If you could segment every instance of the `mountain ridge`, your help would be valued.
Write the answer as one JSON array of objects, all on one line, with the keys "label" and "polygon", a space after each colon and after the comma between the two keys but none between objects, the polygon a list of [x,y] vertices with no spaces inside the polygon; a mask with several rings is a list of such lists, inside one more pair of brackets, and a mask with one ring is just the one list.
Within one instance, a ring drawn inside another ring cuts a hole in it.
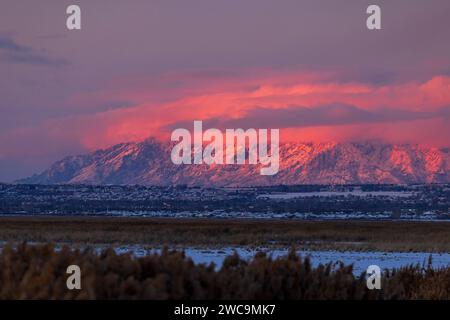
[{"label": "mountain ridge", "polygon": [[450,183],[450,152],[448,148],[434,148],[410,144],[392,144],[379,141],[347,142],[294,142],[280,144],[280,168],[278,174],[271,176],[261,176],[259,172],[260,165],[176,165],[171,162],[170,154],[173,143],[164,144],[152,138],[139,142],[130,142],[117,144],[111,147],[86,154],[66,157],[54,163],[50,168],[39,174],[16,181],[20,183],[41,184],[132,184],[155,185],[222,186],[256,186],[286,184],[349,184],[382,183],[402,184],[409,183]]}]

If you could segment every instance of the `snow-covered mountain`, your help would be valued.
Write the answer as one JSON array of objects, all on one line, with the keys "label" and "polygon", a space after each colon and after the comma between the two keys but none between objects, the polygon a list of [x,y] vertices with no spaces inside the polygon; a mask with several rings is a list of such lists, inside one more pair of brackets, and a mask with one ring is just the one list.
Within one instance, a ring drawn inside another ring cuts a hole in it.
[{"label": "snow-covered mountain", "polygon": [[449,148],[441,149],[408,144],[396,145],[381,142],[305,143],[288,143],[280,145],[280,168],[278,174],[271,176],[260,176],[259,166],[251,165],[174,165],[171,161],[170,154],[172,145],[161,143],[154,139],[148,139],[142,142],[122,143],[103,150],[99,150],[89,154],[67,157],[55,163],[47,170],[40,174],[18,181],[22,183],[58,184],[64,183],[85,184],[127,184],[170,185],[179,184],[209,186],[243,186],[289,184],[328,184],[373,183],[432,183],[450,182],[450,152]]}]

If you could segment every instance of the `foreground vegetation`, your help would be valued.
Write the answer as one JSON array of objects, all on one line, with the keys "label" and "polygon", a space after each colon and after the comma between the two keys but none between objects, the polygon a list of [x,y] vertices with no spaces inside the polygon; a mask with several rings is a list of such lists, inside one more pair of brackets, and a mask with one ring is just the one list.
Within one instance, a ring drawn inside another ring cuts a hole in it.
[{"label": "foreground vegetation", "polygon": [[89,245],[101,244],[122,245],[138,244],[142,246],[159,247],[167,245],[172,248],[193,247],[221,248],[226,246],[237,247],[287,247],[294,246],[299,249],[322,250],[346,250],[391,251],[450,252],[450,223],[393,221],[310,221],[238,220],[146,218],[138,217],[133,218],[91,217],[7,217],[0,217],[0,241],[58,243]]},{"label": "foreground vegetation", "polygon": [[[73,250],[68,247],[57,250],[51,245],[38,246],[22,244],[17,246],[6,245],[0,255],[0,299],[7,299],[450,299],[450,268],[434,270],[429,266],[412,266],[384,273],[382,280],[382,290],[367,290],[364,274],[357,276],[353,275],[351,266],[329,264],[313,268],[308,258],[304,259],[297,256],[293,250],[287,257],[273,259],[263,254],[258,254],[250,261],[241,260],[237,255],[228,256],[220,270],[215,270],[214,265],[196,265],[181,253],[163,250],[161,254],[154,254],[139,258],[134,258],[130,255],[118,255],[111,249],[99,254],[89,250]],[[81,267],[81,290],[68,290],[66,286],[67,275],[66,268],[73,263]]]}]

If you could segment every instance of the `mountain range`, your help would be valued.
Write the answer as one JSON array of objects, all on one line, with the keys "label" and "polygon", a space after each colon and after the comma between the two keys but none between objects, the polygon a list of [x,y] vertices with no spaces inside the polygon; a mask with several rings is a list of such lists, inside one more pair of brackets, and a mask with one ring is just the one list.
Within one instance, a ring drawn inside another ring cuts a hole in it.
[{"label": "mountain range", "polygon": [[50,168],[39,174],[17,181],[19,183],[44,184],[135,184],[158,185],[221,186],[254,186],[288,184],[343,184],[388,183],[396,184],[413,183],[450,183],[450,150],[446,148],[432,148],[419,145],[405,144],[393,144],[376,141],[355,142],[285,143],[280,145],[280,168],[278,174],[271,176],[260,176],[259,165],[176,165],[171,162],[170,154],[173,144],[165,144],[152,138],[139,142],[121,143],[105,149],[82,155],[70,156],[54,163]]}]

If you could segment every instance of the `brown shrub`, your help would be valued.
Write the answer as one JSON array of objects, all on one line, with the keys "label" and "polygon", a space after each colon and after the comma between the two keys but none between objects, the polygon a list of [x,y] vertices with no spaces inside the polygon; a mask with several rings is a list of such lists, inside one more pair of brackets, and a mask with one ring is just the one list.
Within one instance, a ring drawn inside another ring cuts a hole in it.
[{"label": "brown shrub", "polygon": [[[140,258],[135,258],[128,254],[119,256],[111,248],[99,254],[89,249],[75,250],[65,247],[57,251],[53,245],[28,245],[24,243],[17,246],[6,245],[0,255],[0,299],[7,299],[450,299],[450,268],[433,269],[429,266],[411,266],[383,273],[382,290],[366,290],[365,275],[355,276],[351,266],[326,264],[313,268],[309,258],[302,259],[292,250],[286,257],[274,259],[262,253],[257,254],[251,261],[242,260],[236,253],[227,257],[220,270],[216,270],[214,265],[196,265],[182,253],[165,249],[159,254],[153,254]],[[82,271],[82,290],[68,290],[66,286],[66,267],[72,264],[78,264]]]}]

